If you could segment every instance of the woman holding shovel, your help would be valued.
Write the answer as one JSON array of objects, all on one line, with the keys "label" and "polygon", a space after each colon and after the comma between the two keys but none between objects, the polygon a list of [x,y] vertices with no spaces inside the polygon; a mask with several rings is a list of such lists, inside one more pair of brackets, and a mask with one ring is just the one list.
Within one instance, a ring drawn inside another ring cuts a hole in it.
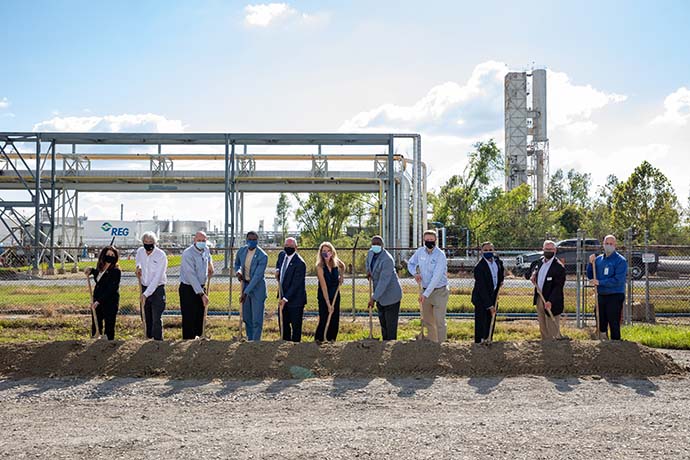
[{"label": "woman holding shovel", "polygon": [[319,282],[318,294],[319,320],[315,335],[315,340],[319,342],[336,340],[339,326],[340,306],[340,287],[343,282],[343,276],[345,269],[345,264],[337,257],[337,253],[333,245],[329,242],[323,242],[319,248],[317,265],[317,275]]},{"label": "woman holding shovel", "polygon": [[93,302],[90,307],[95,311],[96,320],[96,324],[92,324],[92,336],[100,335],[104,332],[109,340],[114,340],[116,316],[119,306],[119,288],[121,277],[121,273],[118,262],[119,260],[119,252],[112,246],[108,246],[100,252],[96,268],[85,268],[85,274],[89,277],[93,276],[95,281],[95,288],[93,292]]}]

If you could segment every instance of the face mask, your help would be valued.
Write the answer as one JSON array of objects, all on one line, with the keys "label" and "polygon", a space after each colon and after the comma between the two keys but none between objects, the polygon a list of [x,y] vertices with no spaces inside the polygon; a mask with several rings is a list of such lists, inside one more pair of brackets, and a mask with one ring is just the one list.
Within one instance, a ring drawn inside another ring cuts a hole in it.
[{"label": "face mask", "polygon": [[246,242],[249,249],[254,249],[256,248],[258,244],[258,240],[247,240]]},{"label": "face mask", "polygon": [[116,262],[117,260],[118,259],[114,256],[110,255],[106,255],[104,258],[104,261],[107,263],[111,263],[111,264]]},{"label": "face mask", "polygon": [[331,257],[331,253],[329,252],[322,252],[321,254],[323,259],[326,260],[327,260]]},{"label": "face mask", "polygon": [[293,247],[286,247],[288,246],[284,247],[284,252],[285,250],[286,255],[290,256],[293,254],[294,254],[296,249]]},{"label": "face mask", "polygon": [[144,243],[143,246],[146,251],[149,252],[153,250],[155,245],[153,244],[148,244]]},{"label": "face mask", "polygon": [[548,260],[552,258],[555,254],[555,252],[551,251],[543,251],[543,255],[546,260]]},{"label": "face mask", "polygon": [[429,249],[433,249],[435,247],[436,243],[435,241],[424,241],[424,245]]},{"label": "face mask", "polygon": [[484,252],[483,254],[484,258],[488,260],[492,259],[494,255],[493,252]]},{"label": "face mask", "polygon": [[374,254],[379,254],[382,250],[382,246],[378,245],[372,245],[370,249]]},{"label": "face mask", "polygon": [[610,244],[605,244],[604,247],[604,252],[608,255],[612,254],[615,250],[615,246]]},{"label": "face mask", "polygon": [[207,245],[206,241],[196,241],[195,244],[196,248],[200,250],[204,250],[207,246]]}]

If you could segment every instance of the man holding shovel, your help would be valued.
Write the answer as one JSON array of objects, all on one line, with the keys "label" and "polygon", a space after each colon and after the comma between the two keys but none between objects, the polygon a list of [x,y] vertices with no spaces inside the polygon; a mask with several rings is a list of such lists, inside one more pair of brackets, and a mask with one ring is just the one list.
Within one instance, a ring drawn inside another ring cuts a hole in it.
[{"label": "man holding shovel", "polygon": [[181,258],[179,294],[182,319],[182,340],[189,340],[204,336],[204,319],[209,300],[205,287],[207,280],[213,273],[213,268],[210,252],[207,245],[207,237],[204,231],[198,231],[195,235],[193,244],[184,251]]},{"label": "man holding shovel", "polygon": [[234,264],[234,269],[242,287],[242,292],[240,296],[240,302],[242,306],[242,317],[246,329],[247,339],[251,341],[260,341],[262,336],[265,301],[267,297],[265,278],[265,273],[268,261],[268,256],[258,245],[258,233],[254,231],[249,231],[246,236],[246,245],[238,250]]},{"label": "man holding shovel", "polygon": [[491,327],[492,321],[496,315],[498,292],[504,280],[504,269],[502,261],[498,258],[494,251],[494,245],[490,242],[484,242],[481,247],[481,258],[474,268],[474,284],[471,300],[475,309],[475,330],[474,339],[475,343],[491,342],[492,329]]},{"label": "man holding shovel", "polygon": [[282,318],[282,331],[280,331],[283,340],[297,342],[301,341],[304,308],[307,302],[306,286],[306,263],[297,252],[297,243],[295,238],[290,237],[285,240],[283,251],[279,254],[277,275],[279,283],[281,296],[279,303],[279,314]]},{"label": "man holding shovel", "polygon": [[[599,313],[599,332],[601,337],[605,339],[610,326],[610,340],[621,340],[620,326],[625,292],[628,265],[627,260],[616,251],[616,238],[612,235],[607,235],[604,240],[604,254],[598,256],[590,255],[589,262],[587,266],[587,275],[591,283],[597,290]],[[596,277],[592,267],[593,263],[596,268]]]},{"label": "man holding shovel", "polygon": [[383,340],[396,340],[398,320],[402,293],[395,267],[395,263],[392,256],[384,247],[383,237],[376,235],[371,240],[371,247],[367,255],[366,263],[368,279],[373,283],[373,292],[370,297],[368,306],[371,310],[376,302]]},{"label": "man holding shovel", "polygon": [[[444,252],[436,246],[437,234],[435,230],[426,230],[423,235],[424,246],[417,249],[408,262],[408,271],[414,275],[416,281],[422,285],[422,292],[419,296],[419,301],[422,305],[423,323],[427,328],[430,340],[439,343],[443,342],[447,339],[446,320],[446,313],[449,294],[447,275],[447,260]],[[417,266],[420,270],[420,274],[417,274]]]},{"label": "man holding shovel", "polygon": [[138,249],[135,256],[136,272],[141,288],[141,294],[140,303],[143,307],[143,312],[146,338],[157,340],[163,340],[162,316],[166,306],[166,296],[165,289],[168,261],[165,252],[156,246],[158,237],[152,232],[145,232],[142,237],[143,246]]},{"label": "man holding shovel", "polygon": [[560,338],[560,317],[564,309],[564,287],[566,279],[566,271],[561,261],[555,257],[557,249],[555,243],[549,239],[543,242],[543,257],[533,263],[526,275],[535,287],[533,299],[533,303],[536,307],[538,322],[542,340]]}]

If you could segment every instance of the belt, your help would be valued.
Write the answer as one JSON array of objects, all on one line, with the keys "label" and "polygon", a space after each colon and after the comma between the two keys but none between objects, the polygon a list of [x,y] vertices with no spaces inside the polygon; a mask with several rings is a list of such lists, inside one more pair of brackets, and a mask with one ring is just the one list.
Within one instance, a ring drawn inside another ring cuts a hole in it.
[{"label": "belt", "polygon": [[[437,288],[434,288],[434,292],[436,290],[443,289],[447,288],[447,285],[442,286]],[[428,287],[423,287],[423,290],[426,290],[427,288]]]}]

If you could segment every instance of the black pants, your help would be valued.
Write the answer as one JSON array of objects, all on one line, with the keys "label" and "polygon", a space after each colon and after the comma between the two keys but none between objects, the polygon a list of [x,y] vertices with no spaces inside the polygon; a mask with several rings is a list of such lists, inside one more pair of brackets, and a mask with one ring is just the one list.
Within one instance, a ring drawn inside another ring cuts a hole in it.
[{"label": "black pants", "polygon": [[196,293],[191,285],[180,283],[179,290],[180,301],[182,320],[182,339],[187,340],[194,339],[203,335],[204,306],[201,296]]},{"label": "black pants", "polygon": [[606,333],[610,326],[610,340],[621,340],[620,325],[624,299],[625,295],[621,293],[618,294],[598,294],[599,310],[599,324],[601,333]]},{"label": "black pants", "polygon": [[[166,299],[165,286],[161,284],[146,300],[144,307],[144,312],[146,327],[147,338],[152,338],[156,340],[163,340],[163,329],[162,316],[166,306]],[[142,286],[142,293],[148,288],[146,286]]]},{"label": "black pants", "polygon": [[340,295],[338,295],[334,305],[334,309],[329,326],[328,331],[325,331],[327,319],[328,319],[328,307],[326,301],[320,295],[318,303],[319,313],[319,321],[316,329],[315,336],[315,341],[324,341],[324,331],[326,332],[325,339],[329,341],[335,341],[337,337],[339,327],[340,305]]},{"label": "black pants", "polygon": [[96,320],[97,324],[94,324],[92,319],[92,336],[105,334],[109,340],[114,340],[116,317],[118,310],[118,303],[104,305],[99,303],[95,310],[96,314]]},{"label": "black pants", "polygon": [[297,342],[301,342],[304,307],[305,306],[299,306],[291,307],[287,304],[283,307],[282,330],[282,336],[283,340]]},{"label": "black pants", "polygon": [[474,343],[481,343],[482,339],[487,340],[489,337],[490,329],[492,318],[490,311],[484,306],[480,306],[474,305],[475,310],[474,314],[475,318],[475,322]]},{"label": "black pants", "polygon": [[397,329],[400,306],[400,301],[393,304],[385,306],[377,302],[378,317],[380,323],[383,340],[397,340]]}]

